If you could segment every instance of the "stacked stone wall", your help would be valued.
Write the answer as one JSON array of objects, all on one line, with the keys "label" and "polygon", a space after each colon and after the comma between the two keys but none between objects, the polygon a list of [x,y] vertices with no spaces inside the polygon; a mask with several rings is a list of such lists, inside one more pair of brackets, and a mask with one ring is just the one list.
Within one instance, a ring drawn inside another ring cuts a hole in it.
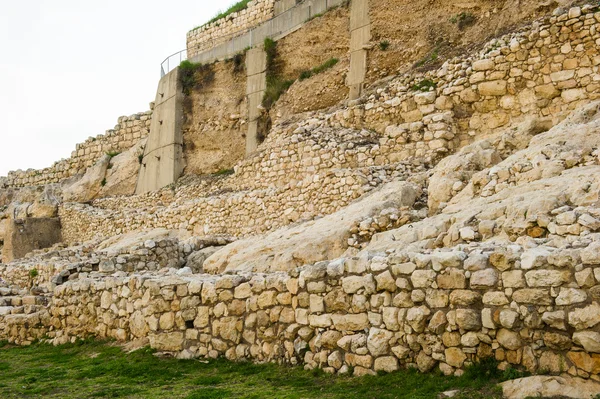
[{"label": "stacked stone wall", "polygon": [[238,36],[255,27],[274,16],[275,8],[275,0],[253,0],[248,3],[247,8],[238,12],[235,12],[225,17],[202,26],[188,32],[187,37],[187,56],[191,59],[193,58],[204,50],[209,49],[234,37]]},{"label": "stacked stone wall", "polygon": [[14,171],[9,173],[7,177],[0,177],[0,188],[19,188],[31,186],[36,186],[54,183],[58,183],[75,175],[82,174],[90,167],[94,165],[101,157],[108,153],[114,153],[126,151],[149,134],[152,110],[134,115],[120,117],[116,126],[104,134],[89,138],[84,142],[77,145],[70,158],[56,162],[50,167],[40,170]]},{"label": "stacked stone wall", "polygon": [[[526,247],[516,244],[500,247],[484,243],[458,246],[452,249],[413,253],[401,250],[385,253],[372,253],[315,264],[286,273],[262,274],[163,276],[159,278],[139,275],[70,281],[56,288],[48,309],[28,316],[16,315],[3,316],[0,338],[28,342],[42,331],[59,343],[90,336],[115,338],[121,342],[149,337],[151,346],[159,350],[173,352],[184,358],[225,356],[233,360],[273,361],[323,368],[327,371],[360,375],[413,366],[425,372],[437,367],[446,374],[458,373],[467,365],[487,357],[495,357],[502,367],[521,367],[531,372],[567,373],[598,380],[600,320],[598,237],[590,235],[576,248]],[[16,335],[7,330],[19,322],[21,328]],[[38,323],[26,324],[27,316]],[[576,261],[577,267],[564,267]]]},{"label": "stacked stone wall", "polygon": [[[312,115],[298,122],[277,124],[256,153],[237,164],[235,175],[216,185],[210,185],[179,194],[172,205],[156,206],[156,199],[165,193],[137,197],[94,201],[93,205],[66,205],[60,208],[65,240],[90,239],[97,234],[105,236],[155,227],[188,229],[196,234],[223,234],[237,237],[263,233],[296,221],[333,213],[393,175],[402,177],[433,163],[477,139],[501,132],[510,124],[533,117],[556,123],[577,107],[600,97],[600,57],[597,50],[600,45],[600,14],[592,7],[572,8],[568,13],[543,19],[526,30],[493,40],[476,56],[449,60],[437,71],[397,76],[358,101],[350,102],[348,106]],[[417,84],[434,86],[427,91],[415,90]]]},{"label": "stacked stone wall", "polygon": [[74,242],[152,228],[183,229],[200,236],[211,235],[219,235],[241,237],[265,233],[301,220],[309,220],[316,217],[333,213],[345,207],[352,201],[362,196],[389,178],[392,174],[407,176],[412,168],[408,165],[400,170],[376,168],[332,170],[294,183],[281,188],[272,188],[219,193],[203,197],[194,197],[192,193],[187,200],[168,206],[156,206],[156,199],[160,198],[160,192],[127,199],[127,207],[123,208],[124,198],[95,201],[93,206],[81,204],[64,204],[59,209],[59,215],[63,223],[63,239],[67,242]]}]

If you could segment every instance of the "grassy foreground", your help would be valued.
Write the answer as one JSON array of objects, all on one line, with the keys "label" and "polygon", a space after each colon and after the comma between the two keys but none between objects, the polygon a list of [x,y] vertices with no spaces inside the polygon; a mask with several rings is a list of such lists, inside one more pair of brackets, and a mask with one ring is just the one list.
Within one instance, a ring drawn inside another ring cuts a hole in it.
[{"label": "grassy foreground", "polygon": [[145,349],[127,354],[118,347],[106,343],[87,342],[57,347],[39,344],[28,347],[11,347],[0,342],[0,399],[47,398],[76,399],[89,398],[179,398],[183,399],[264,398],[306,399],[311,398],[377,399],[406,398],[414,399],[427,398],[438,398],[439,393],[460,388],[461,392],[456,398],[466,399],[501,398],[500,392],[489,375],[489,368],[480,366],[472,368],[462,378],[450,378],[435,374],[420,374],[411,370],[384,375],[356,378],[331,376],[318,371],[305,371],[298,367],[286,367],[269,364],[234,363],[223,360],[210,361],[163,359],[154,356],[151,350]]}]

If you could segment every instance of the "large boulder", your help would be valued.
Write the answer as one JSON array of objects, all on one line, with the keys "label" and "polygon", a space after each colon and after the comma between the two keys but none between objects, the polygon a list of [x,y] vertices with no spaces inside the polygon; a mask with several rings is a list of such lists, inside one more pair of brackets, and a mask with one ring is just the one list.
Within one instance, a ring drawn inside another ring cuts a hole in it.
[{"label": "large boulder", "polygon": [[418,197],[418,189],[410,183],[404,182],[389,183],[373,193],[358,200],[342,210],[319,219],[280,229],[274,232],[261,237],[253,237],[238,241],[223,248],[204,262],[204,271],[208,273],[222,273],[226,271],[237,270],[261,272],[286,271],[303,265],[340,257],[347,249],[352,227],[361,220],[374,215],[384,209],[392,207],[411,207]]},{"label": "large boulder", "polygon": [[128,150],[120,154],[113,157],[110,161],[109,167],[106,172],[105,183],[101,188],[98,197],[102,198],[106,197],[124,195],[133,195],[135,192],[140,165],[140,157],[143,153],[146,142],[145,138]]},{"label": "large boulder", "polygon": [[88,202],[97,197],[101,190],[102,186],[106,184],[106,173],[111,160],[111,156],[105,155],[97,161],[95,165],[88,169],[83,177],[75,182],[63,188],[63,198],[64,202]]},{"label": "large boulder", "polygon": [[501,384],[503,394],[505,399],[520,399],[530,397],[551,397],[572,398],[576,399],[585,398],[595,398],[600,392],[600,384],[594,381],[577,378],[558,376],[533,376],[520,379],[507,381]]}]

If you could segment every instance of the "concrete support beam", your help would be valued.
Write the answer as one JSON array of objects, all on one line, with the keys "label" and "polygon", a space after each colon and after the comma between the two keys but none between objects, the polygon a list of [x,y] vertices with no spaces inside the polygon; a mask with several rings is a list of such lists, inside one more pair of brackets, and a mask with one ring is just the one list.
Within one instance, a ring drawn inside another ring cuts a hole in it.
[{"label": "concrete support beam", "polygon": [[368,53],[365,47],[371,40],[371,25],[369,13],[369,0],[352,0],[350,12],[350,68],[347,80],[347,84],[350,89],[350,99],[358,99],[362,94],[367,68],[367,57]]},{"label": "concrete support beam", "polygon": [[292,8],[296,6],[297,2],[296,0],[279,0],[275,2],[274,7],[274,14],[275,16],[279,15]]},{"label": "concrete support beam", "polygon": [[61,241],[62,236],[60,220],[57,218],[28,218],[24,220],[14,220],[10,219],[7,224],[7,230],[5,236],[4,246],[2,249],[2,262],[7,263],[22,258],[27,254],[35,250],[47,248]]},{"label": "concrete support beam", "polygon": [[247,83],[247,88],[246,92],[248,99],[248,131],[246,137],[246,155],[249,155],[257,149],[259,143],[258,136],[259,120],[261,113],[259,108],[262,102],[266,89],[266,65],[267,67],[266,53],[260,45],[259,47],[248,50],[246,57]]},{"label": "concrete support beam", "polygon": [[136,194],[154,191],[173,183],[180,177],[184,169],[182,128],[183,122],[183,100],[184,96],[179,78],[179,68],[176,68],[160,80],[157,92],[149,136],[145,149],[136,189]]}]

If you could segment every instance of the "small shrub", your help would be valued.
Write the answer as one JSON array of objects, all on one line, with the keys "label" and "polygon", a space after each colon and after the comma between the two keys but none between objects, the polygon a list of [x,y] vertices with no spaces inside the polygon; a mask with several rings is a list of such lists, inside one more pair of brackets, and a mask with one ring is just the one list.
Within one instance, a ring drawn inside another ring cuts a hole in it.
[{"label": "small shrub", "polygon": [[29,277],[32,279],[36,278],[39,274],[38,270],[36,268],[29,270]]},{"label": "small shrub", "polygon": [[430,79],[424,79],[414,85],[410,88],[414,91],[421,91],[426,92],[436,88],[437,87],[437,83],[436,83]]},{"label": "small shrub", "polygon": [[450,22],[458,26],[459,30],[463,30],[468,27],[474,25],[477,19],[472,13],[468,12],[463,12],[454,16],[450,19]]},{"label": "small shrub", "polygon": [[511,366],[512,367],[508,367],[503,371],[502,375],[502,379],[503,381],[512,380],[523,378],[529,376],[530,374],[524,371],[519,370]]},{"label": "small shrub", "polygon": [[142,164],[143,162],[144,155],[143,154],[139,154],[138,157],[139,164]]},{"label": "small shrub", "polygon": [[390,44],[391,43],[387,40],[384,40],[379,43],[379,47],[381,51],[385,51],[389,48]]},{"label": "small shrub", "polygon": [[204,65],[200,63],[194,63],[188,60],[184,60],[179,67],[180,70],[179,77],[184,95],[190,95],[193,89],[199,90],[207,86],[214,81],[215,74],[212,65]]},{"label": "small shrub", "polygon": [[106,186],[107,182],[105,177],[101,182],[101,186],[103,187]]},{"label": "small shrub", "polygon": [[244,54],[242,53],[237,53],[233,58],[234,67],[233,70],[235,74],[244,70]]},{"label": "small shrub", "polygon": [[465,372],[465,378],[469,380],[476,380],[483,381],[496,380],[500,378],[501,372],[498,368],[498,361],[492,357],[482,359],[478,362],[466,367]]},{"label": "small shrub", "polygon": [[111,158],[118,156],[121,153],[117,151],[108,151],[110,152],[106,152],[106,156],[107,155]]}]

